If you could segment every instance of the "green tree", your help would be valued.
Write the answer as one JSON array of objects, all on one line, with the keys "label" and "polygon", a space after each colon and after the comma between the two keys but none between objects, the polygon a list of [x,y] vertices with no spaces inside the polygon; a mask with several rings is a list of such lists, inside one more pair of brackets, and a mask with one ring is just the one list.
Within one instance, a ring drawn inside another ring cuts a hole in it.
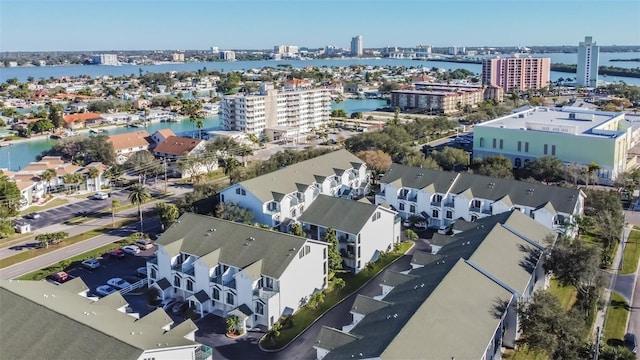
[{"label": "green tree", "polygon": [[[182,102],[182,109],[183,113],[189,117],[189,121],[192,122],[195,127],[198,123],[198,120],[202,121],[200,114],[202,110],[202,102],[194,99],[189,99]],[[199,126],[198,129],[202,129]]]},{"label": "green tree", "polygon": [[177,206],[173,204],[167,203],[158,203],[156,206],[156,210],[158,211],[160,219],[164,229],[168,228],[170,226],[179,218],[180,214]]},{"label": "green tree", "polygon": [[221,202],[216,205],[214,216],[222,219],[237,222],[243,223],[247,224],[252,222],[254,216],[251,210],[242,207],[238,204],[233,202],[227,202],[225,203]]},{"label": "green tree", "polygon": [[131,203],[137,206],[139,215],[140,225],[140,232],[144,232],[143,229],[143,216],[141,206],[144,202],[148,201],[151,197],[150,193],[140,184],[135,184],[129,188],[129,193],[128,198]]},{"label": "green tree", "polygon": [[325,295],[323,291],[318,291],[316,292],[310,296],[308,303],[309,306],[315,309],[325,301]]},{"label": "green tree", "polygon": [[495,155],[491,156],[488,156],[482,159],[475,159],[472,165],[475,173],[482,175],[499,178],[510,179],[514,179],[513,172],[513,166],[510,160],[502,155]]},{"label": "green tree", "polygon": [[225,322],[226,326],[226,331],[229,335],[233,333],[238,334],[240,330],[239,327],[240,327],[242,323],[239,317],[235,315],[231,315],[226,318]]},{"label": "green tree", "polygon": [[333,285],[335,290],[336,289],[338,291],[342,290],[346,285],[346,283],[344,279],[337,277],[336,276],[333,280]]},{"label": "green tree", "polygon": [[51,180],[52,180],[57,177],[57,175],[54,169],[47,169],[39,176],[41,180],[45,182],[46,184],[45,191],[45,195],[46,195],[48,191],[51,184]]},{"label": "green tree", "polygon": [[335,273],[343,268],[343,262],[342,257],[339,250],[339,245],[335,230],[329,227],[323,237],[323,241],[328,244],[328,264],[330,275],[329,273],[329,278],[332,278]]},{"label": "green tree", "polygon": [[266,337],[271,345],[275,345],[275,340],[279,335],[280,337],[280,331],[282,328],[282,324],[281,326],[280,322],[275,322],[267,332]]},{"label": "green tree", "polygon": [[406,235],[407,239],[412,241],[418,239],[418,237],[419,237],[417,233],[411,229],[409,229],[406,231]]},{"label": "green tree", "polygon": [[146,181],[146,178],[160,174],[163,170],[161,162],[154,157],[149,151],[137,151],[130,155],[124,165],[128,169],[133,171],[142,177],[142,181],[143,185]]},{"label": "green tree", "polygon": [[461,149],[450,147],[445,147],[441,152],[433,151],[430,155],[444,170],[449,171],[454,170],[456,166],[469,166],[469,153]]},{"label": "green tree", "polygon": [[336,110],[332,110],[330,116],[333,117],[342,118],[346,118],[347,116],[345,110],[341,109],[334,109]]},{"label": "green tree", "polygon": [[563,173],[563,164],[561,160],[553,156],[543,156],[532,161],[528,163],[527,169],[530,173],[536,180],[550,182],[555,182],[559,181],[562,177]]},{"label": "green tree", "polygon": [[306,237],[306,234],[299,223],[295,223],[291,225],[290,233],[297,236]]},{"label": "green tree", "polygon": [[392,163],[392,159],[390,155],[385,153],[380,150],[367,150],[365,151],[361,151],[356,154],[356,156],[366,163],[367,167],[371,170],[373,180],[375,181],[378,177],[378,176],[385,173],[390,167]]},{"label": "green tree", "polygon": [[235,183],[234,172],[235,170],[239,168],[241,164],[240,163],[235,157],[227,157],[224,161],[224,174],[228,176],[229,176],[229,183],[231,184]]},{"label": "green tree", "polygon": [[13,228],[11,220],[7,219],[0,219],[0,238],[6,238],[14,234],[15,233],[15,229]]},{"label": "green tree", "polygon": [[[90,184],[95,187],[95,182],[94,180],[98,178],[100,174],[100,171],[95,167],[93,166],[88,168],[87,177],[90,181],[91,180]],[[97,187],[96,190],[98,190]]]},{"label": "green tree", "polygon": [[116,199],[113,199],[112,202],[111,206],[112,216],[112,227],[115,227],[115,214],[116,210],[120,207],[120,201]]},{"label": "green tree", "polygon": [[42,119],[35,122],[30,123],[27,127],[29,130],[35,133],[41,133],[49,131],[53,129],[54,129],[54,125],[50,120],[46,119]]}]

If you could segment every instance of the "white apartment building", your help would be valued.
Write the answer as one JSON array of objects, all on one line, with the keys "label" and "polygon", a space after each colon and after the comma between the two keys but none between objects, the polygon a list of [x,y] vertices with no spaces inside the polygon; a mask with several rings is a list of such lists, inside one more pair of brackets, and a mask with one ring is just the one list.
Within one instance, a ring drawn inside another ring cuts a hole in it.
[{"label": "white apartment building", "polygon": [[119,65],[118,61],[117,56],[116,54],[100,54],[98,55],[93,55],[92,60],[93,64],[106,65]]},{"label": "white apartment building", "polygon": [[325,288],[328,280],[327,245],[322,242],[202,215],[185,213],[156,241],[158,248],[155,258],[147,262],[147,272],[149,279],[149,286],[158,288],[164,298],[180,297],[190,302],[191,307],[203,316],[209,313],[222,317],[234,314],[241,319],[243,329],[261,326],[269,328],[283,315],[290,315],[306,303],[310,295]]},{"label": "white apartment building", "polygon": [[234,203],[253,212],[255,222],[274,227],[279,226],[288,227],[290,221],[297,219],[314,201],[321,194],[351,199],[355,197],[364,196],[369,190],[370,173],[365,163],[354,155],[343,149],[291,165],[277,171],[235,184],[225,189],[220,192],[220,201],[224,203]]},{"label": "white apartment building", "polygon": [[249,95],[241,94],[225,96],[220,103],[220,113],[222,126],[226,130],[241,131],[261,137],[265,135],[268,129],[275,129],[280,131],[295,130],[301,135],[328,122],[331,110],[330,106],[331,100],[329,91],[324,89],[285,91],[274,89],[271,84],[263,84],[259,95]]},{"label": "white apartment building", "polygon": [[351,40],[351,55],[356,57],[360,57],[363,56],[363,36],[359,35],[354,37]]},{"label": "white apartment building", "polygon": [[482,218],[516,209],[531,217],[548,228],[560,232],[569,231],[567,224],[575,224],[575,216],[583,213],[585,196],[581,190],[491,177],[466,173],[447,172],[393,164],[386,174],[380,180],[380,191],[375,197],[376,204],[387,204],[397,211],[405,219],[413,215],[423,217],[430,227],[447,227],[460,218],[472,222]]},{"label": "white apartment building", "polygon": [[302,215],[299,220],[308,238],[322,240],[329,229],[335,230],[338,241],[338,247],[343,259],[343,269],[356,273],[364,269],[367,263],[376,261],[382,252],[390,251],[396,243],[400,242],[400,235],[401,231],[400,218],[395,211],[363,201],[350,200],[324,195],[320,195]]},{"label": "white apartment building", "polygon": [[578,86],[582,86],[594,88],[597,87],[599,62],[599,48],[596,43],[593,41],[591,36],[586,36],[584,42],[580,42],[578,48],[577,73],[576,83]]}]

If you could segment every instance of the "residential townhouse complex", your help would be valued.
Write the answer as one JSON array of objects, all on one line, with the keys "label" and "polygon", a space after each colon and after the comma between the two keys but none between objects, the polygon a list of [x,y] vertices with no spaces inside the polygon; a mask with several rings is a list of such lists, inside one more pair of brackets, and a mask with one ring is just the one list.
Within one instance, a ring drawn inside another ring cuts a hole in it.
[{"label": "residential townhouse complex", "polygon": [[389,205],[405,219],[413,215],[423,217],[431,227],[449,227],[458,219],[474,222],[481,218],[509,211],[515,209],[536,220],[547,228],[560,232],[568,231],[568,224],[575,224],[575,216],[583,213],[585,196],[581,190],[491,177],[466,173],[447,172],[394,164],[380,180],[380,192],[374,196],[376,204]]},{"label": "residential townhouse complex", "polygon": [[356,273],[364,269],[367,263],[377,260],[382,252],[391,250],[395,244],[400,242],[401,227],[400,218],[395,211],[380,206],[374,205],[365,200],[359,201],[349,200],[320,194],[316,199],[300,217],[299,220],[308,238],[322,240],[329,228],[335,230],[338,241],[338,247],[343,259],[343,269]]},{"label": "residential townhouse complex", "polygon": [[119,164],[124,164],[130,155],[135,152],[140,151],[148,150],[152,144],[150,140],[150,134],[145,130],[113,135],[108,136],[108,140],[112,145],[116,154],[116,162]]},{"label": "residential townhouse complex", "polygon": [[158,288],[164,297],[183,297],[202,316],[210,313],[223,317],[230,314],[238,316],[242,321],[244,329],[262,326],[269,328],[283,315],[289,315],[305,304],[310,295],[325,288],[328,280],[327,245],[321,242],[257,227],[186,212],[156,241],[158,248],[155,258],[147,263],[149,286]]},{"label": "residential townhouse complex", "polygon": [[533,107],[474,126],[473,155],[475,159],[493,155],[503,155],[511,160],[515,168],[524,167],[530,161],[543,156],[554,156],[567,164],[575,164],[587,168],[593,161],[600,167],[596,174],[600,183],[611,184],[621,172],[633,169],[638,166],[638,160],[636,156],[629,153],[630,149],[637,145],[640,133],[638,124],[626,120],[624,113],[616,113],[569,107],[557,108]]},{"label": "residential townhouse complex", "polygon": [[481,219],[465,232],[447,238],[447,243],[435,254],[416,252],[411,261],[411,268],[404,272],[386,271],[381,282],[381,295],[372,297],[358,295],[351,308],[352,322],[341,329],[323,327],[315,344],[318,359],[347,359],[351,358],[382,359],[478,359],[487,360],[500,358],[502,347],[513,348],[518,337],[518,307],[520,303],[528,301],[535,290],[547,287],[548,279],[543,268],[546,241],[556,241],[549,229],[518,211],[513,211]]},{"label": "residential townhouse complex", "polygon": [[484,89],[481,87],[450,87],[446,85],[424,83],[416,84],[416,90],[397,90],[391,92],[391,108],[399,107],[402,110],[408,110],[417,109],[434,113],[439,113],[448,114],[461,111],[465,106],[476,107],[478,103],[484,101]]},{"label": "residential townhouse complex", "polygon": [[220,109],[221,124],[225,130],[240,131],[260,137],[267,135],[273,140],[277,140],[273,135],[273,131],[280,132],[288,130],[303,134],[326,123],[329,119],[331,98],[328,90],[320,89],[285,91],[274,89],[272,85],[264,83],[261,87],[260,94],[254,95],[239,94],[226,96],[221,100]]},{"label": "residential townhouse complex", "polygon": [[45,281],[0,280],[0,302],[4,308],[0,315],[0,346],[3,358],[12,359],[36,358],[57,359],[154,359],[158,360],[181,359],[208,360],[212,358],[212,349],[194,341],[197,328],[193,321],[187,320],[172,328],[173,320],[160,308],[141,318],[139,314],[127,312],[128,304],[118,291],[101,299],[88,296],[88,287],[79,277],[58,286]]},{"label": "residential townhouse complex", "polygon": [[235,184],[225,189],[220,192],[220,201],[226,204],[233,203],[250,210],[254,216],[254,221],[273,227],[279,226],[286,231],[292,220],[297,220],[302,213],[322,194],[350,199],[363,196],[369,192],[370,173],[365,163],[354,155],[343,149],[291,165],[277,171]]},{"label": "residential townhouse complex", "polygon": [[485,85],[490,85],[502,87],[505,92],[520,91],[526,91],[530,89],[538,89],[546,87],[550,81],[550,58],[512,57],[514,58],[500,58],[484,59],[482,62],[482,83]]}]

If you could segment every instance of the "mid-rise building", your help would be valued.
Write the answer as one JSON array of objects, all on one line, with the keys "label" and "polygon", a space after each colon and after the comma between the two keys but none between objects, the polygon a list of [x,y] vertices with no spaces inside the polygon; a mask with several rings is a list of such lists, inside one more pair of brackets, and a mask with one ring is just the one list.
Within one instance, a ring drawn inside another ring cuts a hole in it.
[{"label": "mid-rise building", "polygon": [[218,53],[221,60],[223,60],[232,61],[236,59],[234,50],[233,52],[228,50],[226,51],[221,51]]},{"label": "mid-rise building", "polygon": [[360,35],[353,37],[351,41],[351,54],[352,56],[361,57],[363,54],[363,37]]},{"label": "mid-rise building", "polygon": [[599,48],[593,40],[591,36],[586,36],[584,42],[580,42],[578,47],[577,76],[576,83],[578,86],[582,86],[594,88],[597,87],[599,63]]},{"label": "mid-rise building", "polygon": [[[224,129],[232,131],[240,131],[262,137],[272,130],[272,134],[293,133],[303,134],[328,122],[331,110],[330,106],[331,100],[329,90],[319,89],[288,91],[277,90],[270,84],[262,84],[260,94],[241,94],[225,96],[220,103],[221,122]],[[279,140],[273,137],[272,140]]]},{"label": "mid-rise building", "polygon": [[[482,86],[462,85],[454,85],[420,82],[415,84],[416,90],[397,90],[391,92],[391,108],[398,107],[403,110],[408,109],[417,109],[434,113],[439,113],[448,114],[461,111],[466,106],[476,107],[477,104],[485,100],[485,90]],[[493,95],[495,93],[486,93]]]},{"label": "mid-rise building", "polygon": [[572,164],[586,169],[594,162],[599,168],[595,173],[599,183],[608,184],[615,180],[620,173],[638,167],[637,155],[630,154],[630,149],[636,145],[640,134],[638,124],[625,119],[624,113],[615,113],[572,107],[557,108],[529,107],[518,112],[476,125],[474,129],[473,150],[473,158],[482,158],[492,155],[503,155],[511,160],[515,168],[525,167],[528,162],[543,156],[553,156],[561,160],[566,164]]},{"label": "mid-rise building", "polygon": [[184,53],[173,53],[172,56],[172,61],[177,62],[184,62],[185,60],[185,58]]},{"label": "mid-rise building", "polygon": [[548,86],[550,79],[550,58],[514,57],[510,58],[498,58],[484,59],[482,63],[482,81],[484,85],[490,85],[502,87],[505,92],[520,91],[526,91],[530,89],[539,89]]},{"label": "mid-rise building", "polygon": [[195,342],[195,333],[198,329],[194,322],[188,319],[177,325],[161,307],[142,317],[130,311],[127,302],[118,291],[101,299],[89,296],[89,288],[79,277],[58,286],[46,281],[26,281],[0,280],[0,301],[4,309],[0,314],[0,344],[3,359],[29,359],[44,358],[54,360],[61,359],[120,359],[124,360],[161,359],[188,359],[211,360],[213,349]]},{"label": "mid-rise building", "polygon": [[92,63],[94,64],[101,65],[118,65],[118,59],[116,54],[100,54],[98,55],[93,55],[92,59]]},{"label": "mid-rise building", "polygon": [[328,251],[326,243],[288,234],[202,215],[185,213],[155,241],[158,246],[155,258],[147,262],[148,286],[159,289],[163,298],[179,296],[188,301],[193,309],[202,316],[210,313],[222,317],[234,314],[240,318],[242,330],[261,326],[270,327],[284,315],[290,315],[303,306],[314,292],[323,290],[328,285]]}]

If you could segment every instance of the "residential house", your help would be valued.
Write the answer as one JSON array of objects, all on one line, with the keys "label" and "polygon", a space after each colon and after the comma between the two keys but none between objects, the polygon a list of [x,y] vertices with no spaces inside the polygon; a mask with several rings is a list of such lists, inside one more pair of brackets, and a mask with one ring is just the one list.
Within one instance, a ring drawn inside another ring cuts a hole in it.
[{"label": "residential house", "polygon": [[[156,157],[162,158],[166,161],[168,170],[171,174],[183,178],[187,178],[195,175],[204,174],[218,169],[218,159],[214,157],[209,157],[201,156],[205,149],[205,141],[186,137],[170,136],[154,148],[153,153]],[[186,163],[181,166],[178,161],[187,157],[194,159],[192,163]],[[157,130],[156,134],[161,135]]]},{"label": "residential house", "polygon": [[96,125],[101,123],[103,119],[99,113],[87,112],[80,113],[70,114],[63,115],[63,119],[65,123],[65,128],[73,130],[84,128],[91,125]]},{"label": "residential house", "polygon": [[400,235],[401,231],[400,218],[395,211],[363,201],[357,201],[344,199],[326,195],[319,195],[316,199],[298,219],[308,238],[322,240],[329,228],[335,230],[339,245],[339,250],[343,259],[343,268],[356,273],[365,268],[366,264],[377,260],[381,253],[391,250],[396,243],[400,242]]},{"label": "residential house", "polygon": [[117,292],[100,299],[88,296],[89,288],[79,277],[58,286],[45,281],[30,281],[0,280],[0,301],[4,309],[0,314],[0,346],[3,358],[14,359],[24,358],[69,359],[129,359],[133,360],[154,359],[189,359],[208,360],[212,358],[212,349],[195,342],[196,325],[189,319],[175,326],[173,320],[160,308],[143,317],[136,313],[127,312],[128,302]]},{"label": "residential house", "polygon": [[134,108],[139,109],[148,109],[151,107],[152,103],[152,101],[147,99],[140,98],[136,98],[133,102],[133,104]]},{"label": "residential house", "polygon": [[176,135],[171,129],[167,128],[163,129],[161,129],[154,132],[151,136],[151,138],[154,144],[154,146],[156,146],[163,142],[168,138],[171,136],[176,136]]},{"label": "residential house", "polygon": [[116,156],[116,162],[119,164],[124,164],[130,155],[135,152],[149,150],[152,141],[149,138],[149,133],[145,130],[132,132],[113,135],[108,136],[108,142],[112,143]]},{"label": "residential house", "polygon": [[140,116],[138,114],[134,114],[123,112],[119,112],[117,113],[107,113],[101,114],[102,118],[103,118],[103,122],[113,124],[125,124],[131,122],[135,122],[140,120]]},{"label": "residential house", "polygon": [[450,241],[436,254],[416,253],[412,260],[412,269],[402,273],[388,270],[383,276],[381,287],[382,294],[374,297],[358,295],[351,308],[352,322],[341,329],[326,327],[322,329],[315,344],[318,359],[344,359],[354,357],[372,359],[416,359],[420,358],[447,359],[500,359],[502,347],[513,348],[518,337],[518,304],[529,299],[533,291],[545,287],[548,280],[543,269],[545,239],[555,239],[550,230],[516,210],[480,220],[473,229],[451,237]]},{"label": "residential house", "polygon": [[411,216],[420,216],[426,219],[430,227],[445,227],[450,225],[457,219],[461,218],[468,221],[474,221],[480,218],[505,212],[514,209],[518,210],[549,228],[561,232],[565,231],[575,223],[575,216],[583,213],[585,196],[581,190],[491,177],[466,173],[459,173],[433,170],[393,164],[380,181],[380,191],[375,197],[376,204],[387,204],[397,211],[405,220]]},{"label": "residential house", "polygon": [[[93,162],[83,167],[65,161],[59,156],[46,156],[37,162],[32,162],[17,173],[18,176],[28,176],[33,177],[33,182],[37,183],[39,189],[42,184],[42,190],[47,189],[48,192],[54,191],[59,188],[65,185],[64,180],[65,175],[79,172],[86,178],[82,183],[78,185],[80,189],[85,189],[91,191],[99,190],[105,187],[109,184],[109,179],[105,177],[105,173],[108,167],[100,162]],[[42,183],[39,176],[47,170],[54,170],[56,176],[47,183]],[[93,178],[89,178],[89,170],[92,166],[98,170],[97,177]]]},{"label": "residential house", "polygon": [[322,242],[211,217],[189,213],[184,213],[156,242],[158,249],[155,258],[147,263],[150,287],[158,288],[164,298],[181,297],[189,301],[200,315],[210,313],[223,317],[233,314],[240,317],[244,328],[270,327],[283,315],[289,315],[305,304],[310,295],[325,288],[328,280],[327,245]]},{"label": "residential house", "polygon": [[354,155],[343,149],[288,166],[280,170],[235,184],[225,189],[220,192],[220,201],[224,203],[234,203],[244,208],[251,210],[254,216],[254,221],[273,227],[282,225],[286,229],[291,220],[296,220],[312,203],[319,195],[323,194],[351,199],[364,196],[369,191],[369,178],[370,174],[365,163]]}]

